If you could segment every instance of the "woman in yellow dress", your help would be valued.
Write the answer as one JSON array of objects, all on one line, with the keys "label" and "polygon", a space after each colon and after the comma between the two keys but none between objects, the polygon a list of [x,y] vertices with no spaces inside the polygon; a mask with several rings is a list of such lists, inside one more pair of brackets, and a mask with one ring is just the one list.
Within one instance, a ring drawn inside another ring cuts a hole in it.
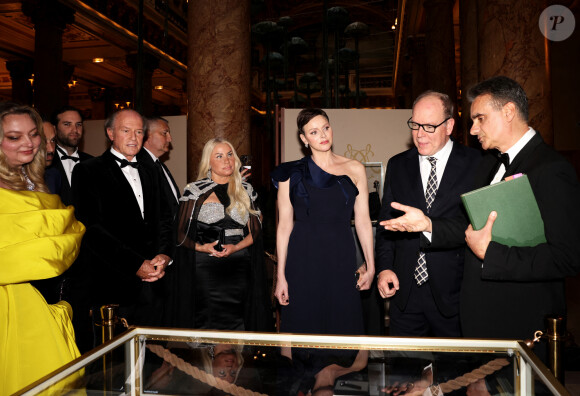
[{"label": "woman in yellow dress", "polygon": [[63,301],[49,306],[42,296],[29,282],[33,280],[54,277],[64,272],[76,259],[85,227],[75,219],[73,207],[65,208],[58,196],[49,194],[43,178],[45,163],[45,142],[42,132],[42,120],[34,108],[4,102],[0,107],[0,396],[12,394],[55,370],[79,356],[71,321],[72,311],[69,304]]}]

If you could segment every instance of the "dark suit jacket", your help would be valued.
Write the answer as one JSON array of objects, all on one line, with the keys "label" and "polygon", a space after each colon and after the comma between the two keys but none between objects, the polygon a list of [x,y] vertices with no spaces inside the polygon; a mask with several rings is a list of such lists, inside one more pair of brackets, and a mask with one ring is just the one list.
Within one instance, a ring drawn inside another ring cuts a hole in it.
[{"label": "dark suit jacket", "polygon": [[[157,174],[159,178],[159,182],[162,192],[162,201],[170,208],[172,220],[175,216],[179,207],[179,203],[176,199],[172,189],[165,175],[155,164],[150,154],[149,155],[143,147],[137,155],[138,162],[144,164],[149,167],[154,174]],[[177,196],[180,197],[180,191],[171,173],[167,167],[165,168],[177,193]]]},{"label": "dark suit jacket", "polygon": [[85,294],[92,306],[107,303],[117,303],[123,305],[137,304],[145,289],[158,289],[157,282],[151,283],[143,282],[135,275],[145,259],[149,260],[160,253],[166,254],[172,258],[173,249],[171,219],[167,206],[161,205],[160,191],[157,176],[153,174],[144,165],[138,168],[143,191],[145,219],[142,217],[140,209],[131,187],[111,152],[107,150],[103,155],[77,164],[74,169],[72,194],[76,217],[86,226],[87,230],[82,242],[79,260],[80,269],[75,262],[75,290]]},{"label": "dark suit jacket", "polygon": [[47,185],[51,194],[58,194],[61,188],[62,181],[62,177],[60,171],[56,168],[50,166],[45,169],[45,173],[44,178]]},{"label": "dark suit jacket", "polygon": [[[521,173],[527,174],[536,198],[544,223],[547,242],[533,247],[510,247],[494,242],[490,243],[483,263],[467,248],[464,276],[461,295],[461,318],[463,334],[467,337],[506,338],[525,339],[533,337],[534,331],[545,329],[544,318],[546,314],[566,314],[564,277],[576,275],[580,270],[580,188],[575,170],[560,154],[544,143],[540,135],[536,134],[512,161],[505,176]],[[464,237],[465,224],[458,227],[458,223],[435,220],[433,222],[433,237],[432,246],[440,246]],[[490,183],[497,159],[490,154],[485,156],[478,170],[476,182],[479,187]]]},{"label": "dark suit jacket", "polygon": [[[60,190],[57,192],[61,198],[62,202],[66,205],[72,204],[71,187],[59,155],[56,151],[51,166],[50,167],[58,170],[61,176]],[[79,151],[79,163],[83,162],[93,157],[92,155]]]},{"label": "dark suit jacket", "polygon": [[[388,269],[394,271],[399,279],[400,289],[391,300],[403,311],[406,307],[414,280],[413,272],[417,262],[421,233],[404,233],[387,231],[380,226],[377,230],[376,245],[376,273]],[[402,213],[393,209],[390,205],[393,201],[416,207],[426,212],[426,203],[421,179],[417,149],[413,148],[397,155],[389,160],[384,186],[383,201],[379,221],[399,217]],[[461,216],[463,208],[459,195],[473,189],[474,173],[481,157],[479,151],[454,143],[434,201],[431,207],[430,216]],[[463,273],[464,247],[461,243],[451,248],[441,249],[426,249],[426,259],[431,289],[437,306],[442,314],[449,317],[458,314],[460,285]]]}]

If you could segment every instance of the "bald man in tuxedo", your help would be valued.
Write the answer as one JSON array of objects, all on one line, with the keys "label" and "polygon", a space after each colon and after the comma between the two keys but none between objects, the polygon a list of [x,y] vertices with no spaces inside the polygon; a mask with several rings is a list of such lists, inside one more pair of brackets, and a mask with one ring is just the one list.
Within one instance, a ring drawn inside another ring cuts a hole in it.
[{"label": "bald man in tuxedo", "polygon": [[[163,289],[159,283],[171,261],[173,246],[170,209],[162,203],[162,195],[158,176],[147,167],[138,162],[136,156],[142,146],[144,134],[144,118],[134,110],[122,110],[113,114],[105,123],[106,134],[112,146],[100,156],[78,164],[74,169],[72,194],[76,217],[86,226],[87,230],[82,242],[80,258],[73,266],[75,272],[72,294],[74,303],[77,335],[83,336],[91,326],[87,318],[91,309],[95,315],[102,304],[119,304],[119,316],[126,318],[130,325],[159,325],[163,314]],[[81,349],[91,348],[91,339],[85,339]]]}]

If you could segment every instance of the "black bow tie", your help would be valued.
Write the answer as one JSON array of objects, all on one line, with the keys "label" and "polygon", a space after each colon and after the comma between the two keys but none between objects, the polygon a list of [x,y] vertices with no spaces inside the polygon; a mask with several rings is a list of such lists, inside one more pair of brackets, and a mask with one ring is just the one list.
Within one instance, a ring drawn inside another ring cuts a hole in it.
[{"label": "black bow tie", "polygon": [[139,164],[138,162],[131,162],[126,159],[121,159],[115,156],[114,159],[120,164],[120,168],[123,168],[127,166],[130,166],[134,168],[138,168]]},{"label": "black bow tie", "polygon": [[75,162],[77,162],[81,159],[78,157],[70,156],[66,154],[63,150],[57,147],[57,151],[62,155],[60,157],[61,161],[64,160],[71,160]]},{"label": "black bow tie", "polygon": [[498,152],[497,155],[499,161],[504,164],[505,168],[507,169],[509,165],[510,161],[509,155],[506,153],[502,153]]}]

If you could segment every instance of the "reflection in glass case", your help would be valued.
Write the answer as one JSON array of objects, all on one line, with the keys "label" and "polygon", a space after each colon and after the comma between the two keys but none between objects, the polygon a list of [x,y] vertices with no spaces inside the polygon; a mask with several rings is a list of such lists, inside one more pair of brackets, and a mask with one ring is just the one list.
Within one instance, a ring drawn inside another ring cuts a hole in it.
[{"label": "reflection in glass case", "polygon": [[165,395],[308,395],[361,395],[410,394],[415,395],[464,394],[477,391],[503,395],[568,394],[564,388],[521,341],[419,338],[359,337],[174,330],[169,329],[133,328],[27,388],[18,394],[35,394],[49,390],[49,394],[126,395],[152,394]]},{"label": "reflection in glass case", "polygon": [[365,162],[364,164],[366,172],[369,196],[369,209],[371,220],[375,221],[379,217],[381,202],[383,191],[383,187],[385,172],[382,162]]},{"label": "reflection in glass case", "polygon": [[377,192],[382,199],[385,171],[384,166],[382,162],[366,162],[362,164],[365,166],[366,170],[368,185],[368,189],[369,193],[373,192]]}]

